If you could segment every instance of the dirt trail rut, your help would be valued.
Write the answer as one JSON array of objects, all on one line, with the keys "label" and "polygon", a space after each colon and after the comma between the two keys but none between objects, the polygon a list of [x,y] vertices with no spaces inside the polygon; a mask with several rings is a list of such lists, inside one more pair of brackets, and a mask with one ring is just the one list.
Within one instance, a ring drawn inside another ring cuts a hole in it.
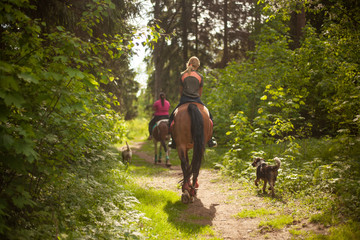
[{"label": "dirt trail rut", "polygon": [[[183,220],[190,221],[199,224],[212,226],[216,233],[216,237],[224,239],[232,239],[236,240],[247,239],[291,239],[292,235],[290,234],[289,229],[300,229],[304,231],[322,232],[317,227],[305,222],[296,222],[279,230],[273,230],[268,227],[259,227],[260,222],[266,217],[258,218],[236,218],[235,215],[244,210],[253,210],[269,207],[269,202],[264,200],[264,196],[257,196],[255,193],[245,189],[239,184],[223,177],[216,170],[201,169],[199,176],[199,188],[194,203],[189,204],[188,208],[182,215]],[[159,188],[178,192],[180,199],[181,194],[181,190],[177,188],[178,182],[182,177],[181,166],[171,166],[170,171],[166,171],[158,175],[154,181],[146,183],[147,187]],[[136,143],[132,146],[134,154],[153,164],[153,158],[140,150],[141,143]],[[196,218],[189,218],[189,216],[196,216]]]}]

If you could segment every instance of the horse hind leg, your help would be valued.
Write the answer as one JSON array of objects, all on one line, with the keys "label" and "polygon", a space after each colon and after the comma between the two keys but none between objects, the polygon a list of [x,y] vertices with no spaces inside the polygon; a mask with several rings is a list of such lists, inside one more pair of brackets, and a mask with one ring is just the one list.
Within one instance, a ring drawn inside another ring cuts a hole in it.
[{"label": "horse hind leg", "polygon": [[170,167],[171,166],[169,158],[169,152],[170,148],[167,147],[166,144],[165,140],[162,140],[161,142],[161,146],[163,147],[165,155],[166,165],[168,167]]},{"label": "horse hind leg", "polygon": [[185,204],[191,203],[194,202],[194,197],[195,195],[193,191],[194,191],[194,188],[192,187],[190,179],[191,175],[191,170],[189,164],[188,154],[187,154],[186,150],[180,151],[178,147],[179,156],[181,161],[181,165],[183,173],[183,178],[182,191],[183,193],[181,197],[181,201]]},{"label": "horse hind leg", "polygon": [[197,189],[199,186],[198,182],[198,178],[199,172],[193,172],[193,176],[191,189],[190,194],[192,196],[196,196],[197,193]]},{"label": "horse hind leg", "polygon": [[162,161],[162,147],[163,147],[165,151],[164,151],[166,155],[166,146],[164,140],[162,140],[160,141],[159,152],[159,163],[163,162]]},{"label": "horse hind leg", "polygon": [[181,161],[181,167],[183,175],[182,191],[184,192],[186,190],[190,190],[190,177],[189,168],[188,159],[186,155],[187,155],[185,150],[180,150],[182,149],[178,148],[178,154]]}]

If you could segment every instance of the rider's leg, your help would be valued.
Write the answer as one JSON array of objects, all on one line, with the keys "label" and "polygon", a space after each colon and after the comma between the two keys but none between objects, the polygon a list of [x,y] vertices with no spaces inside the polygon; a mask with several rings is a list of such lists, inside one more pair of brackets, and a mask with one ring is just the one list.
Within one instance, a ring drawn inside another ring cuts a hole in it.
[{"label": "rider's leg", "polygon": [[154,125],[155,119],[155,117],[153,117],[149,123],[148,127],[149,135],[148,140],[151,140],[152,138],[152,130]]},{"label": "rider's leg", "polygon": [[152,131],[156,122],[160,120],[159,117],[160,116],[154,116],[151,120],[149,124],[149,135],[148,140],[151,140],[152,138]]},{"label": "rider's leg", "polygon": [[[214,137],[212,136],[210,140],[209,140],[207,144],[208,144],[209,147],[216,147],[217,145],[217,143]],[[214,127],[214,120],[213,122],[212,114],[210,112],[209,110],[209,112],[210,118],[213,124]]]},{"label": "rider's leg", "polygon": [[[172,112],[169,117],[168,128],[169,126],[169,131],[171,134],[170,130],[170,127],[174,117],[174,113],[177,108],[182,104],[182,102],[180,99],[180,103],[176,106]],[[173,149],[176,149],[176,144],[172,137],[172,135],[171,135],[168,146],[169,147]]]},{"label": "rider's leg", "polygon": [[[172,134],[170,137],[170,138],[168,146],[169,147],[173,149],[176,149],[176,145],[174,139],[173,141]],[[173,120],[174,114],[174,112],[176,108],[175,108],[173,112],[171,114],[169,118],[169,122],[168,124],[170,135],[171,133],[170,131],[170,127]]]}]

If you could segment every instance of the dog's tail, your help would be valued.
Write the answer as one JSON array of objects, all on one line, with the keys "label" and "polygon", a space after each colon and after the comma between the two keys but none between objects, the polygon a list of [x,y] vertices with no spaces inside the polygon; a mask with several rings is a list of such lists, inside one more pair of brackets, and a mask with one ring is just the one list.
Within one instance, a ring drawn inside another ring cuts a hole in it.
[{"label": "dog's tail", "polygon": [[277,165],[276,164],[277,169],[279,169],[281,165],[281,160],[277,157],[275,157],[274,160],[275,161]]},{"label": "dog's tail", "polygon": [[127,149],[130,153],[131,150],[130,147],[127,142],[126,140]]}]

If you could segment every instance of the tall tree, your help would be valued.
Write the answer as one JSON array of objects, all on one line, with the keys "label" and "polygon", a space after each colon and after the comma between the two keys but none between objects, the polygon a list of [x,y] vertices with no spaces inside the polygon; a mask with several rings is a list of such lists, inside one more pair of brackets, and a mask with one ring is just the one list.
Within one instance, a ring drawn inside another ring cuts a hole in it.
[{"label": "tall tree", "polygon": [[[162,54],[163,54],[162,49],[163,51],[163,39],[159,39],[157,43],[154,44],[153,56],[154,66],[155,67],[154,74],[154,94],[153,98],[154,102],[158,97],[161,90],[162,82],[163,61]],[[160,21],[161,17],[161,11],[163,7],[160,4],[161,0],[155,0],[154,11],[154,18],[156,22]]]},{"label": "tall tree", "polygon": [[[92,1],[74,1],[72,2],[51,0],[53,1],[38,0],[31,3],[36,7],[36,11],[28,11],[29,16],[41,19],[47,23],[43,28],[43,32],[52,32],[56,25],[63,26],[66,30],[70,31],[78,37],[85,41],[94,42],[98,39],[109,41],[109,35],[115,35],[120,36],[126,34],[131,34],[133,27],[123,19],[128,19],[136,15],[139,10],[139,6],[135,4],[127,4],[125,8],[123,1],[97,1],[95,6],[92,5]],[[108,93],[116,96],[118,100],[119,104],[113,106],[116,111],[123,114],[128,117],[136,115],[132,106],[132,102],[136,97],[136,93],[138,89],[138,83],[134,81],[135,73],[130,70],[129,63],[129,58],[132,54],[131,50],[123,48],[122,51],[127,52],[128,56],[116,57],[111,55],[116,51],[109,49],[102,54],[99,65],[111,70],[113,77],[111,82],[107,84],[106,76],[102,74],[101,88],[105,89]],[[111,4],[111,8],[104,12],[105,4]],[[90,11],[94,11],[96,19],[91,19]],[[131,39],[123,40],[124,45],[130,44]],[[92,74],[96,74],[95,67]]]},{"label": "tall tree", "polygon": [[182,11],[181,18],[182,38],[182,47],[183,57],[183,61],[186,62],[188,58],[188,33],[190,25],[190,19],[191,15],[188,13],[191,12],[191,7],[189,7],[188,0],[181,0],[181,5]]},{"label": "tall tree", "polygon": [[300,3],[297,3],[296,7],[291,14],[290,25],[290,35],[293,42],[289,44],[292,50],[293,49],[300,47],[300,41],[303,35],[303,30],[305,26],[306,22],[305,10],[305,6],[299,2]]},{"label": "tall tree", "polygon": [[229,60],[229,56],[228,39],[228,0],[224,0],[224,4],[223,9],[224,7],[223,16],[224,28],[223,45],[223,54],[221,62],[220,67],[225,67]]},{"label": "tall tree", "polygon": [[[176,78],[177,79],[180,72],[185,69],[185,64],[190,56],[195,55],[199,57],[202,66],[213,67],[224,67],[230,61],[236,59],[244,59],[246,56],[245,52],[253,45],[249,35],[254,31],[254,21],[260,21],[259,11],[255,12],[258,14],[255,19],[254,2],[250,1],[213,0],[209,1],[189,0],[165,1],[158,3],[152,0],[154,18],[160,21],[157,23],[168,33],[175,31],[177,34],[167,41],[159,40],[157,45],[154,46],[152,61],[154,72],[148,81],[148,85],[152,90],[153,97],[155,98],[159,90],[155,89],[161,89],[167,92],[167,96],[173,101],[177,101],[178,95]],[[161,14],[158,10],[160,4]]]}]

